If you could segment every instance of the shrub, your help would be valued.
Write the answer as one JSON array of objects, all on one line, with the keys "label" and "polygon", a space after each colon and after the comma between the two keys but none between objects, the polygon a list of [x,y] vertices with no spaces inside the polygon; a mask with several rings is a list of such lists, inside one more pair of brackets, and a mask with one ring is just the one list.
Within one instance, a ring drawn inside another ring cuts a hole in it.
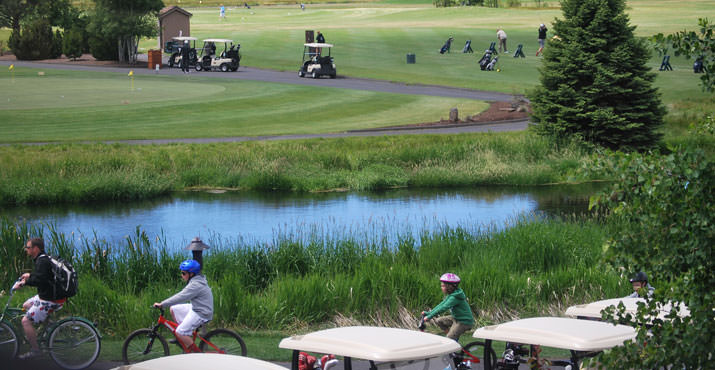
[{"label": "shrub", "polygon": [[82,31],[74,26],[70,31],[68,31],[63,41],[63,52],[67,58],[70,58],[74,60],[82,55]]},{"label": "shrub", "polygon": [[30,23],[22,28],[19,32],[12,31],[9,41],[9,45],[18,60],[37,60],[53,58],[57,58],[58,46],[59,41],[59,52],[61,56],[61,47],[62,37],[60,32],[53,34],[51,25],[45,20],[40,19]]}]

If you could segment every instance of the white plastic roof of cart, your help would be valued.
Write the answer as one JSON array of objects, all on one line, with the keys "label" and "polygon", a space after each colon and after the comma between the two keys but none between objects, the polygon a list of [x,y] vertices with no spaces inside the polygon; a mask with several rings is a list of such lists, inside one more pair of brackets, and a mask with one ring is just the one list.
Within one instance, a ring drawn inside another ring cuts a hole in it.
[{"label": "white plastic roof of cart", "polygon": [[301,335],[296,335],[282,340],[278,348],[324,353],[380,362],[391,362],[424,359],[430,358],[457,351],[461,348],[457,342],[442,336],[411,330],[395,328],[359,326],[328,329]]},{"label": "white plastic roof of cart", "polygon": [[203,42],[207,42],[222,43],[231,43],[234,41],[230,39],[204,39]]},{"label": "white plastic roof of cart", "polygon": [[186,36],[177,36],[172,38],[175,40],[180,41],[186,41],[184,40],[192,41],[196,41],[197,39],[196,37]]},{"label": "white plastic roof of cart", "polygon": [[333,44],[323,43],[305,43],[304,45],[305,47],[322,48],[330,48],[334,46]]},{"label": "white plastic roof of cart", "polygon": [[[624,305],[627,313],[635,314],[637,310],[639,302],[646,303],[645,299],[641,298],[613,298],[615,299],[610,299],[598,301],[586,304],[576,305],[569,307],[566,311],[565,315],[572,317],[578,317],[601,318],[601,311],[610,305],[618,306],[621,301]],[[672,310],[672,304],[666,304],[660,308],[660,314],[657,316],[662,319]],[[681,317],[685,317],[690,315],[690,312],[687,307],[682,302],[679,306],[680,308],[678,314]]]},{"label": "white plastic roof of cart", "polygon": [[476,330],[472,337],[478,338],[546,346],[556,348],[580,351],[600,351],[620,345],[627,340],[635,338],[635,329],[629,326],[621,325],[615,325],[599,321],[583,320],[568,318],[546,317],[537,317],[518,320],[496,325],[483,327]]},{"label": "white plastic roof of cart", "polygon": [[264,361],[246,357],[223,354],[214,354],[195,353],[191,354],[183,354],[163,357],[129,365],[125,365],[118,367],[113,370],[189,370],[203,369],[220,370],[239,370],[243,369],[258,370],[286,370],[286,368],[275,364]]}]

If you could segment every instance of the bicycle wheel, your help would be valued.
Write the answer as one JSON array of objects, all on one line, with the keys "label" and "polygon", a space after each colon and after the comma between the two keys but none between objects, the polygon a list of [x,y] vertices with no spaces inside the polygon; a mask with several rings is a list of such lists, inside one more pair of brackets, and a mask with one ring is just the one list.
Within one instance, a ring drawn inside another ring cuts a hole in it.
[{"label": "bicycle wheel", "polygon": [[[466,351],[480,359],[480,362],[486,363],[486,361],[490,361],[491,367],[493,369],[497,361],[496,354],[493,348],[490,348],[489,356],[486,356],[484,349],[486,348],[484,342],[478,341],[474,341],[476,342],[471,342],[464,346],[463,347]],[[464,360],[472,360],[466,354]]]},{"label": "bicycle wheel", "polygon": [[5,322],[0,322],[0,359],[5,360],[12,359],[16,357],[18,352],[19,346],[17,335],[14,330],[12,326]]},{"label": "bicycle wheel", "polygon": [[241,337],[234,331],[227,329],[217,329],[210,332],[204,337],[205,341],[200,341],[199,348],[206,353],[216,353],[246,356],[247,350],[245,343]]},{"label": "bicycle wheel", "polygon": [[168,356],[170,354],[168,345],[165,339],[159,334],[154,332],[150,329],[138,329],[131,333],[124,342],[122,348],[122,358],[125,364],[129,364],[152,359],[164,356]]},{"label": "bicycle wheel", "polygon": [[93,326],[83,321],[70,319],[62,322],[53,329],[49,336],[49,353],[53,360],[60,366],[66,369],[75,370],[87,368],[96,360],[100,353],[101,345],[99,334]]}]

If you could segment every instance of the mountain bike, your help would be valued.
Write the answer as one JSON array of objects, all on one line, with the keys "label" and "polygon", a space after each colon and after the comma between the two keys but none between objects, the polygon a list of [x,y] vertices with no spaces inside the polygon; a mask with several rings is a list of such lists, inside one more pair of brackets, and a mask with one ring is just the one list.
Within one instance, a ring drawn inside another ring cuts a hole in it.
[{"label": "mountain bike", "polygon": [[[129,364],[170,355],[168,343],[164,337],[159,333],[159,329],[163,327],[169,329],[176,339],[176,343],[185,354],[191,352],[176,335],[175,331],[179,324],[166,318],[164,308],[157,308],[160,312],[156,324],[151,328],[138,329],[130,334],[123,343],[122,350],[122,357],[125,364]],[[200,332],[201,327],[193,331],[192,336],[194,343],[199,340],[198,348],[205,353],[214,353],[246,356],[247,350],[244,340],[235,332],[229,329],[215,329],[202,336]]]},{"label": "mountain bike", "polygon": [[[94,323],[82,317],[71,316],[55,321],[48,320],[39,326],[38,335],[38,343],[42,352],[48,353],[55,363],[64,369],[73,370],[78,370],[86,368],[93,364],[99,355],[101,347],[101,337]],[[26,341],[23,330],[12,322],[23,315],[25,309],[9,307],[15,291],[14,287],[10,289],[8,300],[0,316],[0,361],[10,361],[17,356],[21,343]]]},{"label": "mountain bike", "polygon": [[[490,346],[487,351],[487,349],[484,342],[478,341],[474,341],[462,346],[461,352],[456,352],[451,355],[454,365],[454,369],[449,370],[462,370],[471,369],[471,365],[485,361],[489,361],[492,366],[497,362],[496,353]],[[424,331],[426,327],[426,319],[423,313],[418,324],[418,328],[420,331]],[[482,361],[476,354],[481,350],[485,357]]]}]

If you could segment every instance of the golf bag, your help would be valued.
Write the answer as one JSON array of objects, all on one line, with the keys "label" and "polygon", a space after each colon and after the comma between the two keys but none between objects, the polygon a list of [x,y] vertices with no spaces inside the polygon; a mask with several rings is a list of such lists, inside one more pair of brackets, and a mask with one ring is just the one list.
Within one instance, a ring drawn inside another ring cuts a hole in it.
[{"label": "golf bag", "polygon": [[487,67],[491,61],[492,55],[492,51],[491,49],[487,49],[482,57],[478,62],[481,70],[486,70]]},{"label": "golf bag", "polygon": [[696,59],[693,65],[694,74],[695,73],[703,73],[705,72],[705,68],[702,57],[701,57],[697,59]]},{"label": "golf bag", "polygon": [[671,71],[673,70],[671,65],[669,61],[670,57],[669,55],[665,55],[663,58],[661,65],[659,69],[661,71]]},{"label": "golf bag", "polygon": [[451,43],[453,40],[452,36],[451,38],[450,36],[447,41],[445,43],[440,50],[440,54],[444,54],[446,52],[450,52],[451,44]]},{"label": "golf bag", "polygon": [[487,71],[491,71],[495,70],[496,64],[498,61],[498,56],[495,56],[488,64],[486,67],[486,68]]},{"label": "golf bag", "polygon": [[471,47],[471,40],[467,40],[463,49],[463,53],[473,53],[473,51]]},{"label": "golf bag", "polygon": [[517,48],[516,52],[515,52],[513,57],[515,58],[520,57],[525,58],[525,55],[522,49],[523,48],[523,44],[519,44]]}]

